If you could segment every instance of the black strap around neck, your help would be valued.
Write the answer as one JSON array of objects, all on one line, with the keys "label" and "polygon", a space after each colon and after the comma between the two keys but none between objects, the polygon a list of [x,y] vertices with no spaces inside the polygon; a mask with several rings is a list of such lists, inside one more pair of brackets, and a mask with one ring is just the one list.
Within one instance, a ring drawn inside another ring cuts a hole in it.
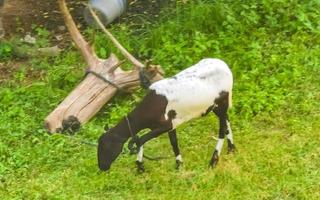
[{"label": "black strap around neck", "polygon": [[[132,140],[131,138],[131,142],[130,140],[128,144],[128,149],[129,149],[131,154],[136,154],[138,150],[139,142],[139,137],[133,133],[130,122],[128,116],[125,117],[127,124]],[[137,147],[135,148],[134,149],[134,145],[135,143]]]},{"label": "black strap around neck", "polygon": [[134,136],[131,126],[130,122],[128,118],[128,116],[125,117],[127,124],[131,137],[133,138]]}]

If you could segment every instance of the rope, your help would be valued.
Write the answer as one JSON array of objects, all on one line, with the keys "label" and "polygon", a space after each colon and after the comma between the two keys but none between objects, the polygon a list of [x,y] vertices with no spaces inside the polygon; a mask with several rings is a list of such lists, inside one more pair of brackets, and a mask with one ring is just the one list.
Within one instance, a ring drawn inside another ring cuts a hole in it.
[{"label": "rope", "polygon": [[95,147],[99,146],[97,145],[99,144],[95,143],[85,140],[78,138],[77,138],[74,136],[63,134],[62,134],[63,136],[70,139],[78,142],[79,143],[84,144],[88,146]]},{"label": "rope", "polygon": [[152,161],[156,161],[165,159],[169,159],[171,157],[169,156],[165,156],[151,157],[144,154],[143,153],[143,157],[148,160]]},{"label": "rope", "polygon": [[128,148],[130,151],[131,156],[132,154],[136,154],[138,153],[138,149],[136,146],[135,148],[133,147],[135,143],[137,147],[139,142],[139,137],[136,135],[134,135],[131,127],[130,122],[128,118],[128,116],[125,117],[128,127],[131,137],[131,139],[128,144]]},{"label": "rope", "polygon": [[[123,90],[123,89],[113,82],[109,80],[102,75],[94,71],[87,69],[84,76],[85,78],[88,74],[92,74],[98,78],[102,80],[106,83],[109,84],[115,88],[119,91],[123,93],[127,93],[127,91]],[[140,68],[139,70],[139,74],[140,86],[145,89],[148,89],[151,84],[151,82],[150,78],[143,68]]]},{"label": "rope", "polygon": [[93,75],[102,80],[106,83],[107,83],[114,87],[118,90],[122,92],[126,92],[124,90],[117,85],[111,81],[105,78],[105,77],[98,73],[94,71],[90,70],[86,70],[85,77],[89,74],[93,74]]}]

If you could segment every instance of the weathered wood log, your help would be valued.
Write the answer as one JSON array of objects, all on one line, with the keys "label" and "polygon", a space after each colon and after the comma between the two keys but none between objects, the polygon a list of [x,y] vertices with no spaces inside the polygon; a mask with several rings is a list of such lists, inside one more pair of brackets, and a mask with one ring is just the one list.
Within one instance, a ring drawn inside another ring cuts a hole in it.
[{"label": "weathered wood log", "polygon": [[[47,116],[45,120],[45,128],[51,133],[70,131],[72,132],[77,131],[80,127],[80,125],[91,119],[101,108],[108,101],[116,94],[119,89],[125,90],[139,86],[140,82],[139,73],[141,66],[140,62],[136,60],[136,63],[132,62],[135,67],[133,70],[125,71],[118,67],[120,66],[119,61],[116,56],[112,54],[107,60],[99,59],[94,52],[92,48],[85,40],[76,26],[68,10],[64,0],[58,0],[62,13],[63,13],[66,25],[70,33],[71,37],[80,51],[85,61],[89,66],[89,71],[94,72],[95,73],[88,73],[82,82],[58,105],[56,109]],[[151,81],[156,81],[161,79],[162,77],[158,66],[151,66],[144,70]],[[112,83],[111,84],[103,80],[106,79]],[[104,78],[98,77],[96,74]],[[127,51],[126,53],[132,56]],[[139,66],[136,65],[137,61]],[[127,60],[132,59],[132,57]]]},{"label": "weathered wood log", "polygon": [[[70,131],[73,132],[78,130],[81,124],[85,123],[95,115],[103,106],[107,102],[116,94],[117,90],[118,89],[92,74],[88,74],[85,78],[60,104],[45,120],[45,126],[50,133]],[[118,68],[112,74],[108,70],[119,63],[118,59],[112,54],[104,63],[97,66],[95,70],[96,72],[105,77],[119,87],[125,89],[139,86],[140,81],[139,78],[139,72],[136,70],[128,71],[124,71]],[[150,76],[154,76],[155,81],[160,78],[155,76],[156,71],[152,72],[149,69]]]}]

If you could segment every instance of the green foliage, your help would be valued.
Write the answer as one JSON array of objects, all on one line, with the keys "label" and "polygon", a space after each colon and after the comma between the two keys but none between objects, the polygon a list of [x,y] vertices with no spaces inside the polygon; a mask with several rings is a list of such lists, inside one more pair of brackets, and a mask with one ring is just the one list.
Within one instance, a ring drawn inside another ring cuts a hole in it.
[{"label": "green foliage", "polygon": [[8,59],[12,57],[13,55],[13,48],[11,44],[6,42],[0,42],[0,59]]},{"label": "green foliage", "polygon": [[3,60],[7,60],[15,58],[16,59],[24,59],[30,57],[35,57],[39,56],[39,54],[38,49],[44,47],[48,47],[50,46],[49,41],[50,36],[50,32],[46,29],[34,26],[33,28],[35,33],[35,35],[30,36],[35,38],[35,44],[30,44],[24,41],[24,39],[16,37],[12,37],[12,38],[6,41],[0,41],[0,59]]},{"label": "green foliage", "polygon": [[40,47],[47,47],[48,43],[49,45],[49,40],[50,32],[44,28],[40,27],[34,25],[33,28],[35,33],[37,37],[36,44]]},{"label": "green foliage", "polygon": [[[226,155],[224,150],[217,168],[209,170],[207,165],[216,142],[211,136],[218,133],[217,121],[214,116],[194,120],[178,128],[178,137],[185,163],[180,171],[174,171],[174,158],[157,162],[145,161],[147,172],[141,175],[135,173],[134,158],[128,155],[126,149],[107,174],[97,172],[95,149],[60,135],[48,136],[43,128],[43,120],[81,80],[85,66],[78,52],[72,47],[56,58],[35,58],[19,66],[7,80],[1,81],[0,96],[0,196],[5,199],[206,199],[320,199],[320,176],[319,171],[320,139],[320,31],[320,4],[318,0],[300,1],[295,0],[257,1],[249,0],[238,2],[227,0],[204,0],[184,1],[176,1],[175,7],[163,8],[158,20],[147,24],[137,31],[132,29],[130,24],[112,25],[111,30],[124,46],[131,52],[144,59],[153,59],[153,63],[162,65],[168,77],[206,57],[217,57],[227,61],[234,74],[233,108],[230,115],[237,151],[235,155]],[[95,142],[102,132],[104,125],[113,126],[131,110],[146,93],[142,89],[131,95],[119,95],[106,105],[97,116],[84,126],[76,137]],[[119,53],[102,33],[89,29],[85,33],[92,41],[99,56],[106,58],[112,52]],[[146,153],[153,155],[173,155],[166,134],[144,146]],[[22,45],[17,38],[0,44],[0,59],[9,69],[13,61],[15,44]],[[41,42],[37,46],[47,45],[51,35],[45,30],[34,25],[35,34]]]}]

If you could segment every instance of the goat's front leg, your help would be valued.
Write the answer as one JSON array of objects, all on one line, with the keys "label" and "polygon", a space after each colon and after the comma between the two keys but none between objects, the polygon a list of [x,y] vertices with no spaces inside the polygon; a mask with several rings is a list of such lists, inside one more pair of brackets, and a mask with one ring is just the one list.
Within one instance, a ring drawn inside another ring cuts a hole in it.
[{"label": "goat's front leg", "polygon": [[168,134],[172,148],[176,157],[176,169],[180,169],[179,168],[182,164],[183,163],[181,153],[180,155],[180,150],[178,144],[178,142],[176,134],[176,129],[174,129],[170,131],[169,130]]},{"label": "goat's front leg", "polygon": [[145,171],[145,169],[143,163],[143,146],[140,146],[139,149],[137,156],[137,158],[136,163],[138,172],[141,173]]},{"label": "goat's front leg", "polygon": [[139,146],[141,146],[150,140],[157,137],[166,132],[167,132],[172,129],[170,126],[163,126],[165,127],[158,128],[151,131],[147,133],[139,138]]},{"label": "goat's front leg", "polygon": [[143,159],[143,145],[148,141],[152,139],[157,137],[163,133],[169,131],[171,128],[164,126],[164,127],[156,129],[153,130],[144,135],[138,139],[136,145],[137,145],[139,150],[136,162],[138,172],[144,172],[145,170],[142,159]]}]

